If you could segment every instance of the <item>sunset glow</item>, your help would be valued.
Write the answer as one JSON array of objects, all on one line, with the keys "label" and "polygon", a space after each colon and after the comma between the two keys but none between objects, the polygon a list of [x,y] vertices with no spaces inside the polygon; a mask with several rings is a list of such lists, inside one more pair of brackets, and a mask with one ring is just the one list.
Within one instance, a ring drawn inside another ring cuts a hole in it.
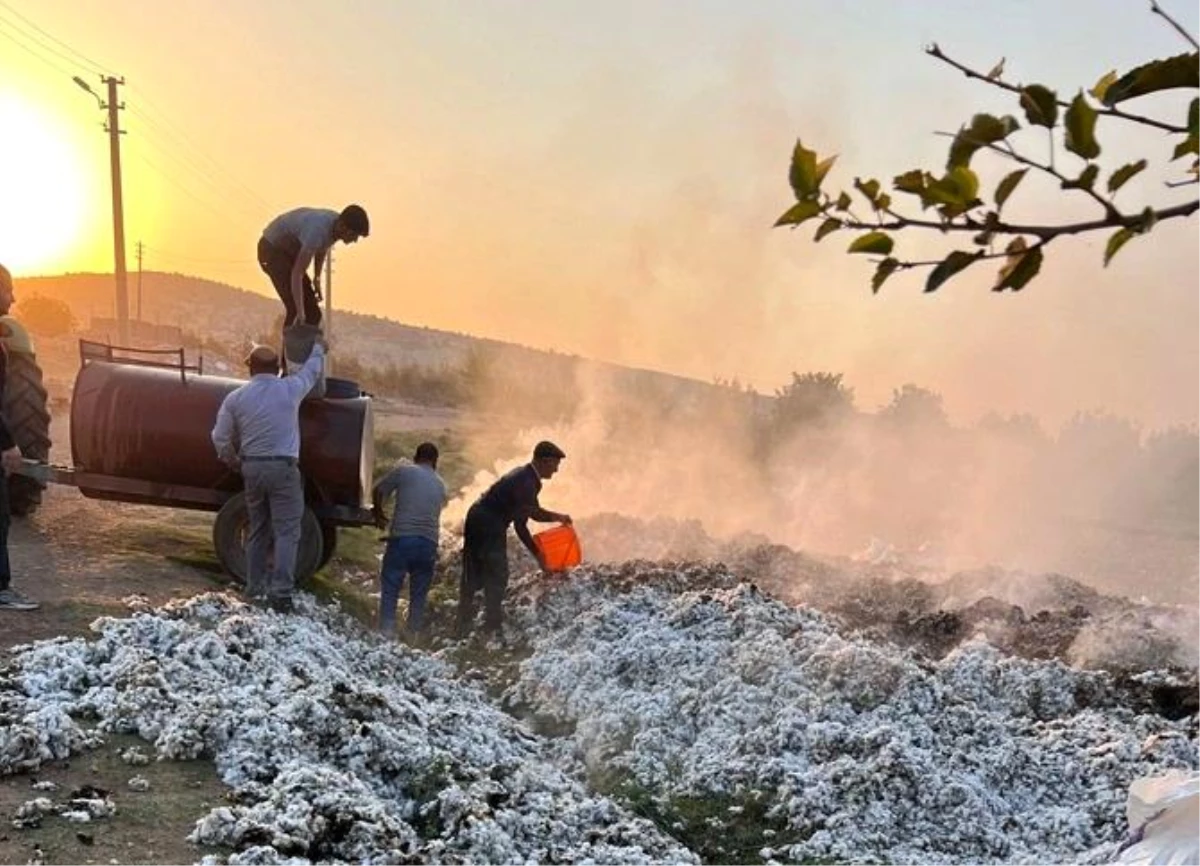
[{"label": "sunset glow", "polygon": [[87,204],[88,185],[84,181],[83,166],[70,128],[10,92],[0,91],[0,185],[5,205],[0,208],[0,260],[17,273],[62,267],[73,245],[80,241]]}]

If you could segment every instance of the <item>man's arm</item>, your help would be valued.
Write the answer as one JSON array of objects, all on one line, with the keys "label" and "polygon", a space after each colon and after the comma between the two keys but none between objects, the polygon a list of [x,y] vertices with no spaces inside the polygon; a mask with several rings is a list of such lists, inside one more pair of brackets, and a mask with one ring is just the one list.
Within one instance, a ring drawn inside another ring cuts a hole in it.
[{"label": "man's arm", "polygon": [[568,514],[553,512],[545,509],[539,506],[534,507],[530,514],[530,518],[539,522],[557,522],[569,525],[573,522],[571,518]]},{"label": "man's arm", "polygon": [[299,371],[283,378],[290,391],[297,404],[304,396],[308,394],[321,376],[324,364],[325,351],[323,341],[319,338],[314,344],[310,355]]},{"label": "man's arm", "polygon": [[316,253],[313,260],[313,269],[312,284],[318,301],[322,299],[320,284],[321,275],[324,268],[327,251],[326,249],[319,249]]},{"label": "man's arm", "polygon": [[385,502],[398,486],[398,473],[394,468],[378,481],[374,486],[372,492],[373,513],[378,527],[385,528],[387,519],[384,509]]},{"label": "man's arm", "polygon": [[[11,433],[4,418],[0,414],[0,461],[4,474],[12,474],[21,468],[23,464],[23,455]],[[4,483],[1,478],[0,483]]]},{"label": "man's arm", "polygon": [[303,279],[316,251],[306,246],[302,246],[293,264],[291,276],[291,290],[296,312],[296,324],[306,324],[304,299],[303,294]]},{"label": "man's arm", "polygon": [[236,467],[238,461],[235,442],[236,436],[236,422],[226,400],[220,406],[211,436],[218,458],[228,465]]},{"label": "man's arm", "polygon": [[535,559],[540,567],[544,569],[544,564],[543,559],[534,542],[525,519],[519,518],[513,522],[513,527],[516,535]]}]

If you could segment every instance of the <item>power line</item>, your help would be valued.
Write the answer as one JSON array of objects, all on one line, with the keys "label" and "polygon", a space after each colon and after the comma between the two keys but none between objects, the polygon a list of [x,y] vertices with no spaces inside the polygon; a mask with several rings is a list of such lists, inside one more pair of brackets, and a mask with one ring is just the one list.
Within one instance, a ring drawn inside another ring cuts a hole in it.
[{"label": "power line", "polygon": [[[162,128],[153,123],[150,117],[131,105],[128,110],[148,125],[142,128],[143,138],[157,153],[188,171],[204,182],[205,188],[222,187],[228,188],[227,184],[179,149],[171,147],[171,142],[167,140]],[[250,208],[244,197],[235,205],[249,217],[259,218],[261,214],[257,208]]]},{"label": "power line", "polygon": [[174,260],[179,260],[210,264],[248,265],[251,261],[250,257],[235,259],[229,259],[201,257],[177,253],[157,247],[143,244],[145,250],[158,256]]},{"label": "power line", "polygon": [[[153,104],[144,90],[136,86],[130,87],[145,106],[149,114],[134,107],[130,109],[153,126],[159,124],[161,133],[175,136],[176,141],[189,148],[207,162],[210,167],[239,189],[265,211],[270,209],[269,204],[252,189],[234,176],[220,163],[209,155],[206,150],[194,144],[187,134],[164,113]],[[150,117],[151,113],[157,117]]]},{"label": "power line", "polygon": [[103,75],[110,75],[109,70],[92,60],[53,35],[14,9],[5,2],[0,0],[0,6],[42,35],[63,48],[74,57],[68,57],[48,46],[44,46],[49,50],[72,63],[82,62],[94,71]]},{"label": "power line", "polygon": [[53,68],[65,76],[69,77],[73,76],[75,72],[60,65],[32,48],[19,38],[7,32],[5,28],[9,28],[22,35],[23,33],[8,22],[0,18],[0,35],[8,39],[37,59]]},{"label": "power line", "polygon": [[[24,16],[5,2],[0,0],[0,6],[18,18],[25,26],[18,24],[13,24],[12,20],[0,17],[9,26],[31,40],[37,43],[39,47],[60,59],[65,60],[73,66],[79,65],[81,61],[93,71],[102,74],[107,74],[103,67],[95,61],[87,58],[59,38],[48,32]],[[66,49],[65,53],[48,42],[53,42]]]}]

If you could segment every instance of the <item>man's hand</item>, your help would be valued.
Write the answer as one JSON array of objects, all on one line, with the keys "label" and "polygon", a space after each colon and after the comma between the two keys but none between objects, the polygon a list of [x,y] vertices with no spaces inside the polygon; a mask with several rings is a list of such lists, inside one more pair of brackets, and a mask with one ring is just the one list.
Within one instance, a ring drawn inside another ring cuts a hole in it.
[{"label": "man's hand", "polygon": [[373,508],[372,513],[375,526],[380,529],[386,529],[388,525],[387,517],[382,510],[378,508]]},{"label": "man's hand", "polygon": [[319,278],[317,278],[312,280],[312,286],[315,296],[318,301],[323,301],[323,295]]},{"label": "man's hand", "polygon": [[14,445],[12,448],[0,452],[0,463],[6,475],[16,473],[23,465],[23,456],[19,446]]}]

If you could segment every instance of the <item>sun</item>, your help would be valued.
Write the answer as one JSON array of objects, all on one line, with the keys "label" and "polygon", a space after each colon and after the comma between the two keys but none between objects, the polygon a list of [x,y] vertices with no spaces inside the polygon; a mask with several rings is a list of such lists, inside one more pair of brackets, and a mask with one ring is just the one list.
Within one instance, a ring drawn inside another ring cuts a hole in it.
[{"label": "sun", "polygon": [[79,238],[84,222],[88,193],[82,162],[74,147],[72,131],[15,94],[0,90],[0,261],[12,271],[26,273],[55,265]]}]

